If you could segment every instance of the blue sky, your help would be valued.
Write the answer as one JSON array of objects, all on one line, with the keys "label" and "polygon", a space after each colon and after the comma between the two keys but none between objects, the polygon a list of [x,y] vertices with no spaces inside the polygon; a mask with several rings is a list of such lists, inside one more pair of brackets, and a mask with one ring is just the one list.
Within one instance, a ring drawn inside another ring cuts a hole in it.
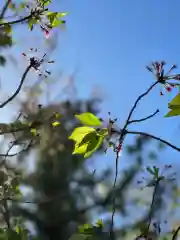
[{"label": "blue sky", "polygon": [[[178,31],[179,23],[179,10],[180,4],[178,0],[170,1],[166,0],[132,1],[115,0],[111,1],[107,0],[78,0],[74,1],[70,0],[55,1],[51,9],[62,11],[68,11],[66,31],[60,33],[59,41],[59,45],[53,56],[56,60],[56,70],[62,69],[65,73],[70,74],[77,68],[76,84],[78,91],[79,97],[87,97],[94,86],[98,86],[104,94],[105,98],[102,105],[101,117],[107,118],[107,112],[110,111],[114,117],[118,117],[118,125],[122,126],[132,105],[139,94],[146,90],[149,85],[154,81],[153,76],[146,70],[145,66],[154,60],[166,60],[168,67],[175,63],[180,66],[179,51],[180,35]],[[136,110],[135,117],[143,117],[153,112],[158,108],[160,109],[159,115],[143,124],[135,125],[132,129],[148,131],[180,145],[180,141],[177,136],[179,125],[179,118],[162,118],[167,111],[167,103],[176,93],[176,91],[161,97],[159,94],[160,87],[157,87],[147,98],[143,100]],[[41,41],[38,40],[41,33],[35,31],[33,42],[30,33],[22,26],[17,26],[14,31],[17,44],[14,49],[14,53],[17,59],[20,59],[21,52],[25,50],[29,47],[37,45],[41,46]],[[10,65],[1,73],[2,85],[2,89],[7,89],[9,92],[17,86],[21,72],[24,68],[26,63],[19,60],[20,64],[19,71]],[[168,149],[162,161],[176,161],[177,154],[174,150]],[[110,155],[101,159],[107,158],[106,163],[112,162],[114,157]],[[127,161],[123,157],[122,162],[126,163]],[[6,114],[2,115],[6,118]]]},{"label": "blue sky", "polygon": [[[80,70],[77,77],[78,90],[80,95],[86,96],[93,85],[99,85],[105,93],[106,97],[103,104],[103,116],[105,116],[109,110],[113,115],[118,117],[120,125],[124,122],[129,111],[137,96],[147,89],[147,88],[154,80],[151,74],[144,67],[154,60],[165,60],[169,68],[173,63],[180,65],[179,51],[180,35],[178,31],[179,23],[179,11],[180,3],[178,0],[172,1],[165,0],[155,1],[144,1],[102,0],[97,1],[93,0],[78,0],[74,1],[70,0],[63,0],[58,6],[64,10],[68,10],[70,14],[67,18],[67,29],[65,35],[64,48],[59,52],[61,64],[67,69],[72,69],[78,62]],[[131,127],[134,129],[142,129],[146,131],[151,132],[168,140],[173,141],[178,145],[180,141],[177,136],[179,125],[179,118],[162,118],[167,111],[167,103],[177,92],[166,94],[163,98],[159,94],[160,87],[157,87],[141,104],[138,108],[135,115],[137,117],[141,117],[145,116],[159,108],[160,112],[157,117],[142,124]],[[177,155],[174,150],[168,149],[168,159],[167,154],[163,157],[163,161],[169,161],[174,162]]]}]

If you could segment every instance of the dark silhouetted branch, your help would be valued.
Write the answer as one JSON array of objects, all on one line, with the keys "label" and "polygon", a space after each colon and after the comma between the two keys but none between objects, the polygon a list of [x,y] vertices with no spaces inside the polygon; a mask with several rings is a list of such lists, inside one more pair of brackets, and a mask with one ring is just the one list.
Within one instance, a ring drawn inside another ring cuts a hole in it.
[{"label": "dark silhouetted branch", "polygon": [[22,77],[19,85],[17,89],[14,93],[14,94],[1,104],[0,103],[0,108],[2,108],[12,101],[19,93],[21,89],[27,75],[32,66],[30,64],[26,69]]},{"label": "dark silhouetted branch", "polygon": [[175,231],[172,237],[172,240],[177,240],[178,234],[180,230],[180,225]]},{"label": "dark silhouetted branch", "polygon": [[136,131],[126,131],[126,134],[132,134],[145,136],[156,140],[161,142],[174,149],[178,151],[180,151],[180,148],[179,148],[176,146],[172,144],[167,141],[162,139],[162,138],[154,136],[154,135],[144,132]]},{"label": "dark silhouetted branch", "polygon": [[130,122],[128,124],[136,123],[145,121],[153,117],[158,113],[159,113],[159,109],[157,109],[154,113],[144,118],[139,119],[135,120],[128,121]]}]

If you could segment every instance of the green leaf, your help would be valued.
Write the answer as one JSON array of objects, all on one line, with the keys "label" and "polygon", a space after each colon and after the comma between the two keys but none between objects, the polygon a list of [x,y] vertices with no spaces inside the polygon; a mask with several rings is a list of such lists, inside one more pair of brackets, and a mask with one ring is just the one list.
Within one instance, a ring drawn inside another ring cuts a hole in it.
[{"label": "green leaf", "polygon": [[2,28],[2,31],[5,31],[7,33],[12,33],[12,27],[11,26],[7,24],[8,25],[4,25]]},{"label": "green leaf", "polygon": [[51,25],[51,26],[55,28],[56,27],[60,26],[62,23],[63,25],[63,21],[59,19],[54,19]]},{"label": "green leaf", "polygon": [[91,139],[90,143],[88,144],[87,151],[84,156],[85,158],[90,157],[96,150],[97,152],[97,150],[102,144],[104,138],[100,136],[96,136],[98,137]]},{"label": "green leaf", "polygon": [[20,227],[18,226],[15,227],[15,232],[19,234],[20,232]]},{"label": "green leaf", "polygon": [[178,93],[168,105],[169,108],[174,109],[180,108],[180,93]]},{"label": "green leaf", "polygon": [[102,219],[99,219],[96,223],[97,228],[98,227],[101,227],[102,229],[103,225]]},{"label": "green leaf", "polygon": [[98,131],[99,135],[103,136],[104,137],[108,136],[108,129],[107,128],[103,128]]},{"label": "green leaf", "polygon": [[59,126],[60,124],[60,122],[58,121],[54,121],[52,124],[53,127]]},{"label": "green leaf", "polygon": [[90,224],[86,224],[82,225],[78,227],[79,229],[79,233],[84,233],[88,230],[92,231],[93,226]]},{"label": "green leaf", "polygon": [[96,139],[96,133],[97,135],[96,131],[92,131],[92,132],[86,134],[80,142],[78,141],[76,142],[74,152],[73,150],[73,154],[85,154],[87,152],[88,146],[93,140],[95,137]]},{"label": "green leaf", "polygon": [[79,127],[75,128],[73,132],[69,138],[70,139],[75,141],[79,143],[82,141],[85,136],[86,135],[91,132],[95,132],[95,129],[91,127],[90,127],[82,126],[84,127]]},{"label": "green leaf", "polygon": [[28,24],[28,28],[32,31],[34,27],[35,24],[37,24],[38,20],[34,18],[30,18],[30,20],[29,18],[27,22]]},{"label": "green leaf", "polygon": [[86,150],[87,152],[88,143],[82,144],[84,145],[79,146],[79,143],[76,143],[75,146],[74,150],[72,154],[85,154]]},{"label": "green leaf", "polygon": [[180,115],[180,108],[178,109],[174,109],[169,111],[164,117],[171,117]]},{"label": "green leaf", "polygon": [[33,136],[37,136],[37,129],[35,128],[31,128],[30,131],[31,132]]},{"label": "green leaf", "polygon": [[61,115],[59,113],[55,113],[55,118],[60,118]]},{"label": "green leaf", "polygon": [[48,12],[46,15],[51,25],[51,27],[57,27],[63,24],[64,24],[64,22],[61,18],[67,15],[67,12],[58,12],[60,13],[56,12]]},{"label": "green leaf", "polygon": [[0,34],[0,46],[7,47],[13,46],[11,45],[13,44],[12,37],[6,34]]},{"label": "green leaf", "polygon": [[146,169],[151,175],[154,175],[155,174],[153,170],[148,166]]},{"label": "green leaf", "polygon": [[81,123],[86,125],[93,126],[100,126],[101,124],[101,122],[99,118],[98,118],[94,115],[92,113],[86,112],[87,113],[78,114],[80,115],[75,115],[76,118],[80,120]]},{"label": "green leaf", "polygon": [[58,14],[57,12],[57,17],[60,18],[64,17],[69,13],[67,12],[59,12]]},{"label": "green leaf", "polygon": [[55,19],[57,15],[57,13],[55,12],[48,12],[47,14],[47,18],[48,18],[51,24],[53,24],[53,22]]},{"label": "green leaf", "polygon": [[95,131],[91,131],[93,132],[86,133],[83,138],[81,137],[76,138],[76,142],[74,152],[73,150],[73,154],[84,154],[85,159],[86,158],[91,156],[101,145],[103,141],[104,137],[100,135]]},{"label": "green leaf", "polygon": [[44,6],[48,6],[51,2],[52,4],[52,0],[40,0],[40,1]]}]

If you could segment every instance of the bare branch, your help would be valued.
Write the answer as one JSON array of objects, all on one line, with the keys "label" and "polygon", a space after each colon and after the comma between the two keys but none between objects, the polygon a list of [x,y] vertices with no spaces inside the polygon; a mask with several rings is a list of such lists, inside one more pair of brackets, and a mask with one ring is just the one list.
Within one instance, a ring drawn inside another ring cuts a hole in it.
[{"label": "bare branch", "polygon": [[136,131],[126,131],[126,134],[131,134],[140,135],[144,136],[149,137],[156,140],[161,142],[178,151],[180,151],[180,148],[179,148],[165,140],[162,139],[162,138],[154,136],[154,135],[144,132]]},{"label": "bare branch", "polygon": [[2,11],[0,15],[0,20],[3,19],[6,12],[8,8],[9,2],[9,0],[7,0],[4,6],[3,5]]},{"label": "bare branch", "polygon": [[131,117],[133,113],[137,106],[137,105],[141,99],[147,95],[148,95],[148,93],[160,82],[158,81],[157,81],[151,85],[147,90],[148,91],[146,91],[138,97],[129,113],[128,117],[126,121],[126,123],[124,127],[125,130],[126,128],[129,123]]},{"label": "bare branch", "polygon": [[154,211],[154,206],[156,194],[159,186],[160,179],[158,178],[155,182],[155,183],[152,199],[150,209],[149,216],[148,225],[146,230],[146,234],[148,234],[149,230],[151,224]]},{"label": "bare branch", "polygon": [[31,14],[27,16],[13,21],[5,22],[0,23],[0,28],[1,26],[12,25],[24,22],[25,21],[26,21],[32,17],[32,14]]},{"label": "bare branch", "polygon": [[14,145],[13,145],[8,149],[7,153],[1,154],[0,153],[0,157],[4,157],[5,158],[2,163],[1,161],[0,164],[0,165],[5,162],[7,157],[13,157],[18,155],[28,150],[30,150],[28,149],[32,146],[33,140],[29,140],[31,141],[27,144],[26,148],[24,148],[17,152],[12,154],[9,154],[10,150],[12,149]]},{"label": "bare branch", "polygon": [[[116,210],[116,198],[117,197],[113,196],[112,204],[113,208],[111,219],[110,232],[110,238],[111,240],[115,240],[115,236],[114,229],[113,230],[114,226],[114,218]],[[115,190],[117,181],[118,173],[118,163],[119,155],[117,151],[116,155],[115,168],[115,176],[113,186],[113,190]]]},{"label": "bare branch", "polygon": [[180,225],[175,231],[172,237],[172,240],[177,240],[178,234],[180,230]]},{"label": "bare branch", "polygon": [[[0,27],[3,26],[8,25],[12,25],[20,23],[22,23],[28,20],[37,14],[37,12],[36,11],[32,11],[31,14],[28,15],[28,16],[12,21],[6,22],[2,22],[0,23]],[[47,11],[47,9],[43,9],[43,10],[38,12],[39,15],[46,11]]]},{"label": "bare branch", "polygon": [[153,117],[158,113],[159,113],[159,109],[158,108],[155,112],[148,116],[147,117],[135,120],[132,120],[127,123],[129,124],[136,123],[140,122],[145,121]]},{"label": "bare branch", "polygon": [[7,99],[6,101],[1,104],[0,103],[0,108],[2,108],[12,101],[19,93],[21,89],[27,75],[32,66],[30,64],[26,69],[22,77],[19,85],[17,89],[12,96]]}]

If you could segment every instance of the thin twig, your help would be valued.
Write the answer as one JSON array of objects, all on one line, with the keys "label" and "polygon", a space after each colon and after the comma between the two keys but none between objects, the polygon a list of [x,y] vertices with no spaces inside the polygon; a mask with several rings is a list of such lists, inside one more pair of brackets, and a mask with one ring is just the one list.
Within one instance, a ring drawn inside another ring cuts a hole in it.
[{"label": "thin twig", "polygon": [[180,230],[180,225],[175,231],[172,237],[172,240],[177,240],[178,234]]},{"label": "thin twig", "polygon": [[2,108],[12,101],[19,93],[21,89],[27,75],[32,66],[30,64],[26,69],[22,77],[19,85],[17,89],[12,96],[7,99],[6,101],[1,104],[0,103],[0,108]]},{"label": "thin twig", "polygon": [[162,139],[162,138],[154,136],[154,135],[144,132],[136,131],[126,131],[126,134],[131,134],[140,135],[144,136],[149,137],[156,140],[161,142],[178,151],[180,151],[180,148],[179,148],[165,140]]},{"label": "thin twig", "polygon": [[127,117],[126,123],[124,129],[125,127],[125,130],[128,125],[131,117],[133,113],[137,106],[137,105],[141,99],[147,95],[148,95],[148,93],[160,82],[157,81],[151,85],[147,90],[148,91],[146,91],[137,98],[132,108],[129,113],[128,118]]},{"label": "thin twig", "polygon": [[11,145],[7,152],[8,153],[2,154],[0,154],[0,157],[4,157],[3,161],[0,161],[0,165],[4,164],[5,163],[7,158],[9,157],[13,157],[18,155],[29,150],[30,147],[32,146],[33,140],[30,140],[26,147],[27,148],[24,148],[17,152],[13,154],[9,154],[10,150],[14,147],[14,144]]},{"label": "thin twig", "polygon": [[[151,85],[145,92],[138,97],[133,106],[131,110],[130,111],[125,124],[123,128],[120,132],[114,131],[114,129],[112,129],[115,134],[115,132],[119,134],[120,134],[119,140],[119,144],[121,144],[122,143],[127,132],[127,127],[132,121],[130,121],[130,119],[133,113],[137,106],[138,102],[152,90],[158,83],[158,81],[157,81]],[[114,218],[116,209],[116,205],[115,203],[116,197],[114,196],[112,201],[113,209],[111,221],[110,230],[110,239],[113,240],[115,239],[113,228],[114,226]],[[117,178],[118,174],[118,162],[119,156],[117,152],[116,159],[116,164],[115,177],[113,187],[114,191],[116,187]],[[148,118],[142,120],[146,121]],[[137,122],[137,120],[135,120],[132,122]],[[154,112],[153,117],[155,114]],[[151,117],[150,115],[149,119]]]},{"label": "thin twig", "polygon": [[[160,81],[156,81],[142,94],[137,98],[133,106],[130,111],[124,126],[121,131],[117,131],[114,129],[112,129],[112,133],[117,133],[120,135],[119,140],[119,144],[122,144],[127,133],[137,134],[141,132],[130,132],[126,130],[129,124],[136,122],[141,122],[146,120],[156,115],[158,111],[158,110],[154,113],[145,118],[140,119],[138,120],[134,120],[130,121],[131,118],[140,100],[144,97],[149,94],[149,93],[159,82]],[[112,205],[113,203],[113,209],[111,221],[110,232],[110,239],[113,240],[115,239],[113,228],[114,222],[114,217],[116,209],[115,202],[115,197],[114,195]],[[114,180],[113,189],[115,189],[117,180],[118,172],[118,154],[117,152],[116,161],[116,169],[115,178]],[[163,142],[170,146],[174,146],[173,145],[163,140],[157,138],[152,135],[148,135],[148,136],[161,141],[162,142]],[[143,134],[141,135],[146,135],[144,134]],[[180,152],[180,149],[179,150]]]},{"label": "thin twig", "polygon": [[147,117],[135,120],[128,121],[130,122],[128,124],[136,123],[140,122],[145,121],[153,117],[158,113],[159,113],[159,109],[158,108],[155,112],[148,116]]},{"label": "thin twig", "polygon": [[148,221],[148,225],[146,230],[146,234],[148,234],[149,230],[151,224],[154,211],[154,207],[155,199],[159,185],[160,179],[158,179],[160,178],[156,179],[154,189],[151,203],[149,216]]},{"label": "thin twig", "polygon": [[9,0],[7,0],[4,6],[3,5],[2,11],[0,15],[0,20],[2,20],[3,19],[6,12],[8,8],[9,2]]},{"label": "thin twig", "polygon": [[13,21],[5,22],[0,23],[0,26],[13,25],[18,23],[22,23],[22,22],[26,21],[32,17],[32,14],[31,14],[27,16]]},{"label": "thin twig", "polygon": [[[32,13],[30,14],[29,15],[19,19],[12,21],[6,22],[2,22],[0,23],[0,27],[3,26],[8,25],[12,25],[25,22],[26,21],[35,16],[36,16],[37,12],[36,11],[32,11],[34,12],[30,12]],[[40,15],[44,12],[48,10],[47,9],[43,9],[43,10],[38,12],[39,16]]]},{"label": "thin twig", "polygon": [[[115,240],[114,232],[113,227],[114,229],[114,218],[116,210],[116,198],[114,194],[113,197],[112,203],[113,209],[111,218],[110,233],[110,238],[111,240]],[[115,176],[113,186],[113,190],[115,191],[117,181],[118,173],[118,163],[119,155],[117,151],[116,155],[115,168]]]}]

